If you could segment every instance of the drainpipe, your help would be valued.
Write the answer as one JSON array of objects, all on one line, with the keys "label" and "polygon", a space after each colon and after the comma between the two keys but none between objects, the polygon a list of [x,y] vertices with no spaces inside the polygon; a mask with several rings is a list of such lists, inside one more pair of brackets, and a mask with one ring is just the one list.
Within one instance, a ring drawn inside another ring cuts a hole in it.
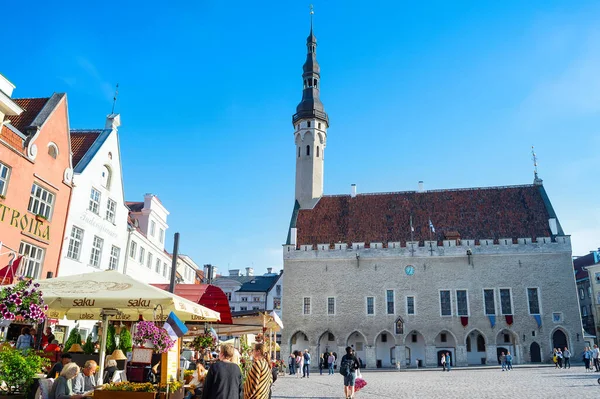
[{"label": "drainpipe", "polygon": [[125,259],[123,269],[123,274],[126,274],[128,261],[129,257],[129,251],[131,243],[131,237],[133,232],[133,228],[128,223],[127,225],[128,233],[128,237],[126,247],[125,255]]}]

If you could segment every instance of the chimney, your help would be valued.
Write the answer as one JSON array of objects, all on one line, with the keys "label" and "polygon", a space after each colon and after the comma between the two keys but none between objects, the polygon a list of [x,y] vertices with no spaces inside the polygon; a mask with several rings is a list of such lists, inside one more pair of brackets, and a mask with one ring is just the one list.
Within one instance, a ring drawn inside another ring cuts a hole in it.
[{"label": "chimney", "polygon": [[268,269],[267,267],[267,274],[272,274],[272,272],[273,268],[269,267]]},{"label": "chimney", "polygon": [[229,272],[229,276],[239,276],[240,274],[240,270],[238,269],[230,269]]},{"label": "chimney", "polygon": [[107,116],[107,117],[105,125],[105,129],[112,130],[117,130],[121,123],[120,120],[120,114],[111,114]]},{"label": "chimney", "polygon": [[357,194],[357,189],[356,184],[351,184],[351,198],[355,198]]},{"label": "chimney", "polygon": [[418,188],[417,192],[422,193],[425,191],[424,187],[424,183],[423,181],[419,181],[418,184]]},{"label": "chimney", "polygon": [[291,228],[290,231],[290,245],[296,246],[297,244],[297,228]]},{"label": "chimney", "polygon": [[246,267],[245,270],[246,268],[246,276],[254,276],[254,269],[250,267]]}]

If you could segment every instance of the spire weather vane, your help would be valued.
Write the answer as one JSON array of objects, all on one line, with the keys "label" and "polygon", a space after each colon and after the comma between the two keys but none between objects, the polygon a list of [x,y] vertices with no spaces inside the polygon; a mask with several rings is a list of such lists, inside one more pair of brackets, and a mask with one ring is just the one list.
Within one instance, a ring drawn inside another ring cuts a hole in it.
[{"label": "spire weather vane", "polygon": [[313,22],[314,8],[312,4],[310,4],[310,10],[311,26],[311,30],[312,32]]},{"label": "spire weather vane", "polygon": [[538,172],[537,168],[538,164],[537,160],[537,156],[534,150],[534,146],[532,146],[531,149],[532,157],[534,168],[534,176],[537,180],[538,176]]},{"label": "spire weather vane", "polygon": [[116,86],[115,95],[114,93],[113,101],[112,110],[111,114],[114,114],[115,105],[117,100],[118,95],[118,91],[119,85],[117,82]]}]

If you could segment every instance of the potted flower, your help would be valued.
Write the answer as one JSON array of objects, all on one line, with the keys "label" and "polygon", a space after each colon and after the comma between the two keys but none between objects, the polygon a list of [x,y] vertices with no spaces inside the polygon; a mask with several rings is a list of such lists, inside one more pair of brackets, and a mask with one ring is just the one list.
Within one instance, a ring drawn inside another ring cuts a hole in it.
[{"label": "potted flower", "polygon": [[49,219],[45,216],[40,214],[36,214],[35,217],[36,221],[43,223]]},{"label": "potted flower", "polygon": [[9,346],[5,345],[0,348],[0,384],[0,398],[9,398],[13,399],[26,397],[36,374],[41,372],[42,368],[49,366],[49,360],[38,355],[33,351],[29,350],[24,353]]},{"label": "potted flower", "polygon": [[166,394],[168,391],[170,399],[183,399],[184,395],[184,391],[182,382],[177,381],[173,381],[168,384],[169,385],[161,384],[158,386],[158,390],[159,394],[158,399],[166,399]]},{"label": "potted flower", "polygon": [[155,353],[166,353],[173,347],[176,341],[171,338],[166,330],[156,326],[153,322],[147,321],[143,321],[138,323],[133,339],[133,343],[136,345],[144,346],[153,348]]},{"label": "potted flower", "polygon": [[32,280],[19,277],[15,285],[0,288],[0,314],[2,319],[9,320],[14,320],[18,317],[22,318],[24,321],[32,323],[40,323],[44,321],[46,317],[44,312],[48,310],[48,306],[44,304],[43,295],[39,288],[40,284],[32,282]]}]

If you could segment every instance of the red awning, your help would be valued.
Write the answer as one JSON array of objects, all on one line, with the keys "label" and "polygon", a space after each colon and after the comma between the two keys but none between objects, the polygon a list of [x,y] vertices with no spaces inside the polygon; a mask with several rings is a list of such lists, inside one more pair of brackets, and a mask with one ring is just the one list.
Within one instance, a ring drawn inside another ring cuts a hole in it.
[{"label": "red awning", "polygon": [[[225,293],[217,286],[206,284],[176,284],[174,294],[186,299],[204,306],[209,309],[219,312],[221,317],[220,324],[233,324],[229,303]],[[167,292],[169,288],[169,284],[150,284]]]}]

